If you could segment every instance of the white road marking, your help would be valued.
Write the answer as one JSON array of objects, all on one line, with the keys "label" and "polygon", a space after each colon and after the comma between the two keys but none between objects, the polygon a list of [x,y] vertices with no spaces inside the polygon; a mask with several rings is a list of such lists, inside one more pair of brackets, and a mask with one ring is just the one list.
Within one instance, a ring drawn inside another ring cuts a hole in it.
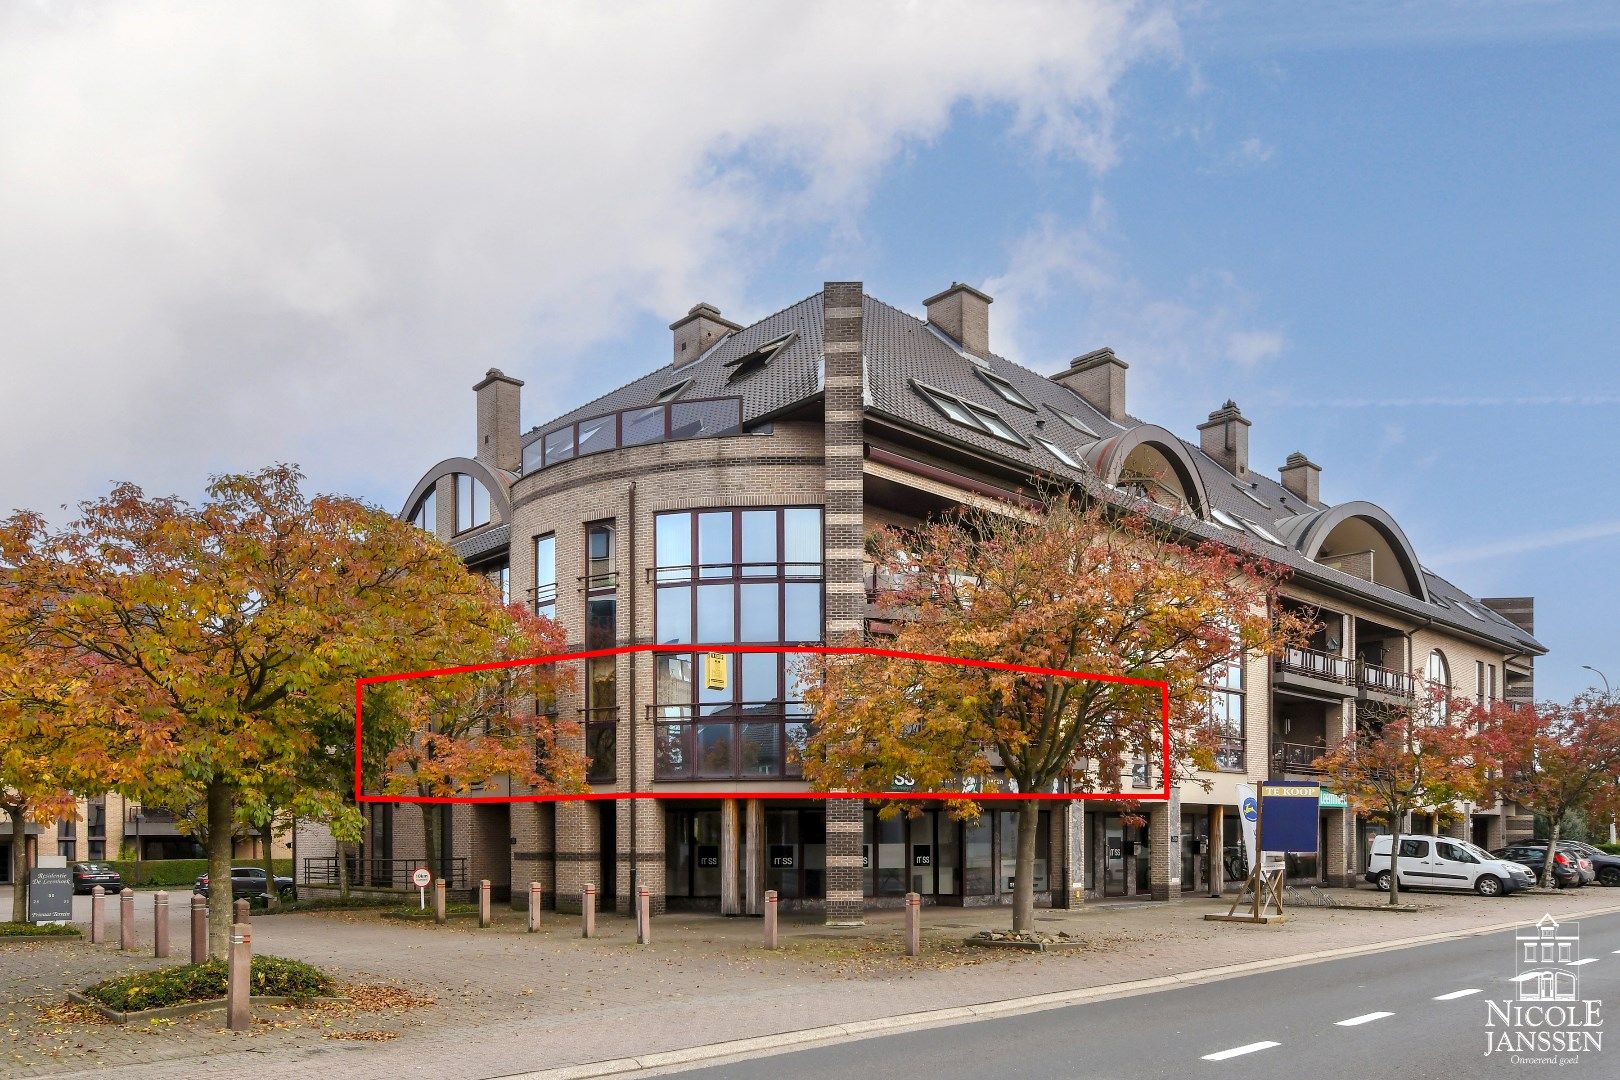
[{"label": "white road marking", "polygon": [[1592,963],[1597,962],[1598,958],[1594,957],[1590,957],[1579,960],[1570,962],[1567,966],[1581,966]]},{"label": "white road marking", "polygon": [[1275,1047],[1281,1044],[1275,1041],[1261,1041],[1206,1055],[1201,1059],[1209,1061],[1221,1061]]},{"label": "white road marking", "polygon": [[1394,1015],[1393,1012],[1381,1011],[1361,1015],[1337,1022],[1335,1026],[1348,1027],[1357,1026]]},{"label": "white road marking", "polygon": [[1437,996],[1432,1000],[1439,1001],[1448,1001],[1472,995],[1482,991],[1478,988],[1468,988]]}]

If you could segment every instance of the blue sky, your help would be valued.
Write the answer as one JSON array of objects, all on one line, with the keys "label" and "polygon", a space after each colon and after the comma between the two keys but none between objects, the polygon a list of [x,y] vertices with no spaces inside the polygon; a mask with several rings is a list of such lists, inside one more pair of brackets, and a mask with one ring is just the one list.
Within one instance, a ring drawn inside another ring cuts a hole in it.
[{"label": "blue sky", "polygon": [[296,460],[318,488],[354,492],[394,509],[426,466],[471,444],[472,385],[490,365],[525,378],[525,422],[535,424],[667,358],[669,322],[700,298],[743,320],[769,313],[839,278],[909,309],[954,279],[992,293],[992,346],[1042,373],[1105,343],[1129,362],[1131,411],[1186,434],[1228,396],[1252,419],[1252,466],[1273,471],[1295,449],[1322,465],[1325,498],[1374,500],[1398,517],[1427,565],[1478,595],[1536,595],[1542,694],[1566,696],[1588,683],[1587,663],[1620,680],[1619,458],[1608,445],[1620,414],[1620,208],[1620,7],[1552,0],[1300,3],[1053,2],[779,5],[696,0],[688,7],[331,5],[297,1],[278,6],[32,5],[0,9],[0,266],[0,320],[7,326],[0,450],[13,463],[0,506],[61,507],[125,479],[194,497],[208,474]]}]

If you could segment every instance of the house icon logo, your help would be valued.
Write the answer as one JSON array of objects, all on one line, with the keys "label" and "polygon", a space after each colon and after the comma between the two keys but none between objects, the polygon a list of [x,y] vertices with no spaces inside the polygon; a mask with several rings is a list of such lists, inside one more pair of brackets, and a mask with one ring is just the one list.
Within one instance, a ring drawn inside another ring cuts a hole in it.
[{"label": "house icon logo", "polygon": [[1573,1002],[1579,999],[1579,969],[1583,963],[1580,953],[1580,932],[1578,923],[1561,924],[1547,913],[1535,924],[1517,931],[1515,936],[1516,974],[1513,981],[1516,985],[1518,1001],[1529,1003]]}]

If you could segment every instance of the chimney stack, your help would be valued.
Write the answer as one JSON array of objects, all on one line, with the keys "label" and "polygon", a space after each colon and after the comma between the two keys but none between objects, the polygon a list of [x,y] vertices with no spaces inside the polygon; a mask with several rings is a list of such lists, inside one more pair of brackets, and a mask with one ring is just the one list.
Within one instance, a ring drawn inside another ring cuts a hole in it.
[{"label": "chimney stack", "polygon": [[1244,418],[1235,402],[1229,399],[1221,408],[1211,413],[1208,420],[1198,427],[1203,451],[1238,477],[1243,478],[1247,476],[1249,455],[1248,432],[1251,422]]},{"label": "chimney stack", "polygon": [[964,351],[985,359],[990,355],[988,306],[994,301],[990,296],[968,285],[954,282],[951,287],[925,300],[928,321],[961,345]]},{"label": "chimney stack", "polygon": [[1122,424],[1127,422],[1126,399],[1126,372],[1129,366],[1117,357],[1111,348],[1103,347],[1073,359],[1067,371],[1051,376],[1052,380],[1071,390],[1109,419]]},{"label": "chimney stack", "polygon": [[699,302],[689,310],[688,314],[670,325],[670,329],[673,333],[673,365],[678,366],[696,359],[711,345],[722,337],[743,328],[722,317],[718,308],[704,302]]},{"label": "chimney stack", "polygon": [[1320,505],[1319,483],[1321,468],[1310,461],[1299,451],[1290,454],[1279,473],[1281,482],[1287,490],[1309,505],[1314,506]]},{"label": "chimney stack", "polygon": [[505,375],[500,369],[490,368],[484,379],[475,385],[477,414],[477,446],[475,456],[477,460],[493,468],[516,472],[521,470],[521,442],[520,397],[522,381]]}]

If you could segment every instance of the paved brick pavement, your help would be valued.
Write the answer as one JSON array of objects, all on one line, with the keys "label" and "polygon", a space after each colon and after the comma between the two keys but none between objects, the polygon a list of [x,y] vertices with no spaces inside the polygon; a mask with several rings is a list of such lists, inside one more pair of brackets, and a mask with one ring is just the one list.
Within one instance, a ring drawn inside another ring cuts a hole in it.
[{"label": "paved brick pavement", "polygon": [[[462,920],[444,928],[387,921],[374,912],[274,916],[255,919],[255,943],[261,950],[319,963],[350,983],[399,985],[435,999],[436,1006],[399,1012],[269,1013],[250,1035],[229,1035],[207,1016],[141,1029],[41,1022],[41,1010],[59,1001],[62,988],[153,961],[70,943],[0,945],[0,1063],[20,1075],[117,1068],[122,1077],[242,1077],[274,1060],[277,1079],[427,1075],[468,1080],[898,1014],[1106,984],[1351,945],[1540,917],[1544,909],[1572,916],[1620,904],[1620,892],[1590,888],[1575,894],[1484,899],[1468,896],[1422,896],[1420,914],[1302,907],[1282,926],[1246,927],[1204,923],[1202,915],[1227,903],[1194,898],[1171,904],[1096,904],[1078,912],[1040,912],[1043,929],[1068,931],[1086,943],[1077,953],[1029,955],[967,949],[960,940],[978,928],[1005,926],[1005,909],[925,909],[925,956],[912,961],[902,955],[899,913],[874,913],[863,930],[830,932],[815,922],[784,920],[786,947],[774,955],[758,947],[759,920],[670,915],[654,920],[654,944],[638,948],[630,921],[605,916],[598,940],[581,941],[576,919],[548,914],[542,934],[525,934],[521,915],[505,912],[489,931]],[[326,1036],[355,1030],[396,1033],[390,1042],[345,1042]],[[172,933],[177,944],[187,941],[178,909]],[[1372,904],[1376,895],[1363,890],[1347,897]],[[142,921],[137,940],[150,942],[150,925]]]}]

